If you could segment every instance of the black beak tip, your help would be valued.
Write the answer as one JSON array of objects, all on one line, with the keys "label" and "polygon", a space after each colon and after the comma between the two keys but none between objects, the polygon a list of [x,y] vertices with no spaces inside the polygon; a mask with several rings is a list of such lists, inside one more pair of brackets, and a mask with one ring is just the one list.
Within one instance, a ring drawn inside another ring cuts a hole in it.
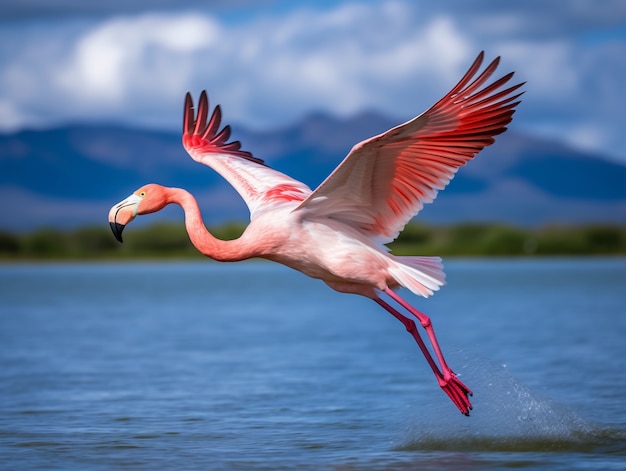
[{"label": "black beak tip", "polygon": [[121,243],[123,242],[122,235],[123,230],[125,226],[125,225],[117,223],[118,222],[110,222],[110,226],[113,233],[116,239]]}]

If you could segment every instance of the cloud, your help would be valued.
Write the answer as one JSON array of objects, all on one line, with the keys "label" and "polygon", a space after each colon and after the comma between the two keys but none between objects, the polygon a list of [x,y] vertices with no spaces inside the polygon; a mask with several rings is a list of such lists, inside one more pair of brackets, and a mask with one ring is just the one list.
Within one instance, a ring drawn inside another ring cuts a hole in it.
[{"label": "cloud", "polygon": [[[235,120],[266,127],[287,123],[312,109],[326,109],[339,114],[353,113],[364,107],[379,108],[389,112],[407,90],[413,95],[419,78],[421,91],[429,91],[443,76],[451,83],[474,53],[467,45],[467,40],[456,33],[453,22],[447,17],[436,17],[422,28],[413,27],[411,6],[398,3],[375,6],[348,4],[327,12],[307,9],[293,12],[285,18],[261,18],[248,23],[226,26],[210,15],[201,13],[149,14],[84,22],[68,33],[62,24],[51,30],[12,34],[19,36],[20,51],[4,60],[8,63],[1,78],[6,90],[3,102],[10,103],[10,97],[18,96],[22,106],[5,107],[5,113],[22,108],[24,116],[4,116],[4,123],[45,122],[45,116],[36,112],[41,106],[64,107],[66,113],[59,113],[59,118],[80,119],[93,117],[134,120],[163,125],[168,124],[185,91],[206,88],[224,104]],[[403,108],[392,110],[399,116],[415,111],[406,103]]]},{"label": "cloud", "polygon": [[126,14],[139,14],[148,11],[154,11],[169,12],[183,9],[212,9],[229,10],[245,7],[249,8],[253,6],[262,7],[272,2],[261,0],[182,0],[178,2],[173,2],[169,0],[119,0],[97,1],[67,0],[3,0],[0,4],[0,22],[64,18],[89,17],[93,18]]},{"label": "cloud", "polygon": [[[69,121],[110,121],[178,130],[184,92],[207,89],[213,102],[223,104],[226,120],[258,128],[283,126],[316,109],[347,116],[365,109],[377,109],[399,120],[410,118],[426,109],[456,82],[480,50],[503,56],[502,71],[517,70],[519,79],[527,81],[527,92],[514,124],[515,129],[531,131],[596,148],[626,161],[626,137],[622,131],[626,117],[624,84],[626,80],[626,3],[609,0],[600,10],[594,2],[578,0],[565,4],[535,0],[514,3],[483,0],[471,3],[457,0],[426,5],[405,1],[346,3],[337,1],[324,8],[313,2],[283,3],[268,12],[251,5],[245,15],[223,14],[224,2],[213,2],[213,14],[190,1],[183,4],[194,10],[166,11],[161,1],[136,2],[131,13],[120,4],[94,10],[90,16],[59,17],[53,22],[33,21],[0,24],[0,126],[6,130],[29,126],[47,126]],[[35,14],[45,12],[44,2],[30,0]],[[49,2],[58,14],[72,2]]]},{"label": "cloud", "polygon": [[440,12],[453,12],[455,17],[463,19],[462,23],[477,36],[494,37],[508,36],[533,40],[545,40],[550,38],[579,35],[592,31],[603,30],[619,27],[623,28],[626,15],[626,4],[621,0],[605,0],[600,9],[596,0],[571,0],[567,2],[547,2],[543,0],[527,0],[523,2],[504,2],[496,0],[477,0],[470,2],[463,0],[447,0],[435,4],[431,7]]},{"label": "cloud", "polygon": [[[209,49],[217,42],[218,26],[210,17],[187,14],[178,15],[174,17],[148,14],[137,18],[116,18],[99,25],[77,39],[71,52],[56,75],[58,83],[69,95],[74,91],[80,100],[103,104],[114,102],[121,106],[139,91],[150,89],[155,82],[158,86],[156,92],[168,89],[167,85],[184,80],[190,71],[186,65],[190,54],[197,50]],[[147,81],[147,74],[154,78]]]}]

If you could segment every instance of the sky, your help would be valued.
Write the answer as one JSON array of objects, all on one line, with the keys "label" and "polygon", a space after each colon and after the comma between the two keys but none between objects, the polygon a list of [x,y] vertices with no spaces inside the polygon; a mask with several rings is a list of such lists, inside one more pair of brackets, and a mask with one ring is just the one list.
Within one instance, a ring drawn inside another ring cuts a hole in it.
[{"label": "sky", "polygon": [[403,121],[423,112],[454,85],[482,49],[488,59],[501,56],[501,74],[515,70],[517,80],[526,81],[524,97],[511,129],[555,139],[626,164],[626,0],[527,0],[523,2],[444,0],[438,2],[409,0],[373,1],[323,0],[319,1],[209,0],[202,1],[130,0],[89,1],[73,0],[4,0],[0,4],[0,133],[72,123],[111,123],[177,131],[181,126],[183,95],[190,90],[195,97],[205,88],[213,104],[221,103],[225,121],[259,131],[288,126],[312,112],[323,112],[345,118],[370,109]]}]

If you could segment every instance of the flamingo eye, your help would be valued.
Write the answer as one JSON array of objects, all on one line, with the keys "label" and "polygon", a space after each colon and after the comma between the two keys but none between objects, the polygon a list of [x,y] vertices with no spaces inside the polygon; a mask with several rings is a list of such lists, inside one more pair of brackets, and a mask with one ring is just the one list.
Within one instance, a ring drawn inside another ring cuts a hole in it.
[{"label": "flamingo eye", "polygon": [[146,195],[146,191],[140,191],[138,195],[142,198],[144,198]]}]

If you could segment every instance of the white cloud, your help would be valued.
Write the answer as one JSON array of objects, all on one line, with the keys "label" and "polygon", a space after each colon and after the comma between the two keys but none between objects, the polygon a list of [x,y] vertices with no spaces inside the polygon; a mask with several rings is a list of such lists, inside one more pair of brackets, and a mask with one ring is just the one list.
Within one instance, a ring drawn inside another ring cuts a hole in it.
[{"label": "white cloud", "polygon": [[24,123],[19,119],[20,111],[16,109],[15,104],[11,101],[7,99],[2,99],[0,102],[0,123],[3,123],[5,130],[19,129]]},{"label": "white cloud", "polygon": [[585,150],[593,150],[602,146],[607,139],[607,134],[604,129],[599,126],[587,123],[577,126],[575,125],[570,128],[571,132],[570,142]]},{"label": "white cloud", "polygon": [[158,99],[159,91],[166,92],[169,84],[183,82],[193,70],[189,67],[190,55],[196,51],[212,47],[219,35],[219,27],[211,17],[187,14],[169,16],[149,14],[137,17],[114,18],[97,25],[77,38],[71,48],[71,52],[57,73],[58,82],[68,95],[74,94],[78,100],[91,104],[123,106],[138,92],[147,88],[158,93],[153,99]]},{"label": "white cloud", "polygon": [[[458,33],[451,18],[441,16],[417,26],[411,4],[397,2],[378,5],[347,4],[329,11],[296,10],[283,17],[262,17],[242,24],[226,25],[205,13],[153,14],[109,18],[84,23],[71,34],[57,35],[64,25],[20,37],[21,50],[4,58],[6,67],[0,75],[7,96],[20,97],[13,109],[22,111],[4,122],[19,123],[33,120],[33,109],[47,106],[58,110],[47,113],[59,119],[127,119],[129,109],[135,119],[153,124],[172,125],[174,116],[178,119],[180,103],[185,91],[208,88],[211,96],[222,102],[231,118],[257,127],[268,127],[287,123],[312,109],[324,109],[341,114],[356,113],[362,108],[376,108],[401,116],[417,112],[410,103],[423,92],[422,104],[429,101],[427,95],[442,78],[451,83],[474,53],[467,45],[470,41]],[[41,44],[51,41],[61,45],[45,56],[38,53]],[[409,99],[398,99],[409,92]]]},{"label": "white cloud", "polygon": [[510,62],[521,65],[521,72],[531,88],[541,95],[542,99],[558,98],[575,92],[580,86],[580,75],[576,68],[573,55],[572,45],[562,40],[553,40],[542,42],[516,41],[502,41],[498,52]]},{"label": "white cloud", "polygon": [[[490,2],[481,2],[470,12],[464,3],[447,2],[448,8],[399,0],[390,2],[342,3],[324,9],[301,7],[225,21],[204,11],[156,13],[138,13],[134,15],[28,23],[26,27],[0,25],[0,128],[9,129],[79,120],[105,120],[178,129],[184,92],[207,89],[213,103],[222,102],[227,120],[263,129],[286,124],[315,109],[346,116],[364,109],[376,109],[403,120],[425,110],[457,81],[481,48],[486,50],[488,59],[499,53],[503,56],[502,73],[515,69],[520,80],[528,80],[527,91],[513,128],[538,130],[575,143],[588,142],[625,159],[626,138],[621,128],[626,119],[623,84],[626,80],[626,34],[610,41],[587,38],[605,24],[614,29],[619,15],[592,15],[593,4],[578,1],[571,9],[523,7],[486,8]],[[561,19],[556,31],[540,26]],[[600,134],[586,130],[603,129]]]}]

